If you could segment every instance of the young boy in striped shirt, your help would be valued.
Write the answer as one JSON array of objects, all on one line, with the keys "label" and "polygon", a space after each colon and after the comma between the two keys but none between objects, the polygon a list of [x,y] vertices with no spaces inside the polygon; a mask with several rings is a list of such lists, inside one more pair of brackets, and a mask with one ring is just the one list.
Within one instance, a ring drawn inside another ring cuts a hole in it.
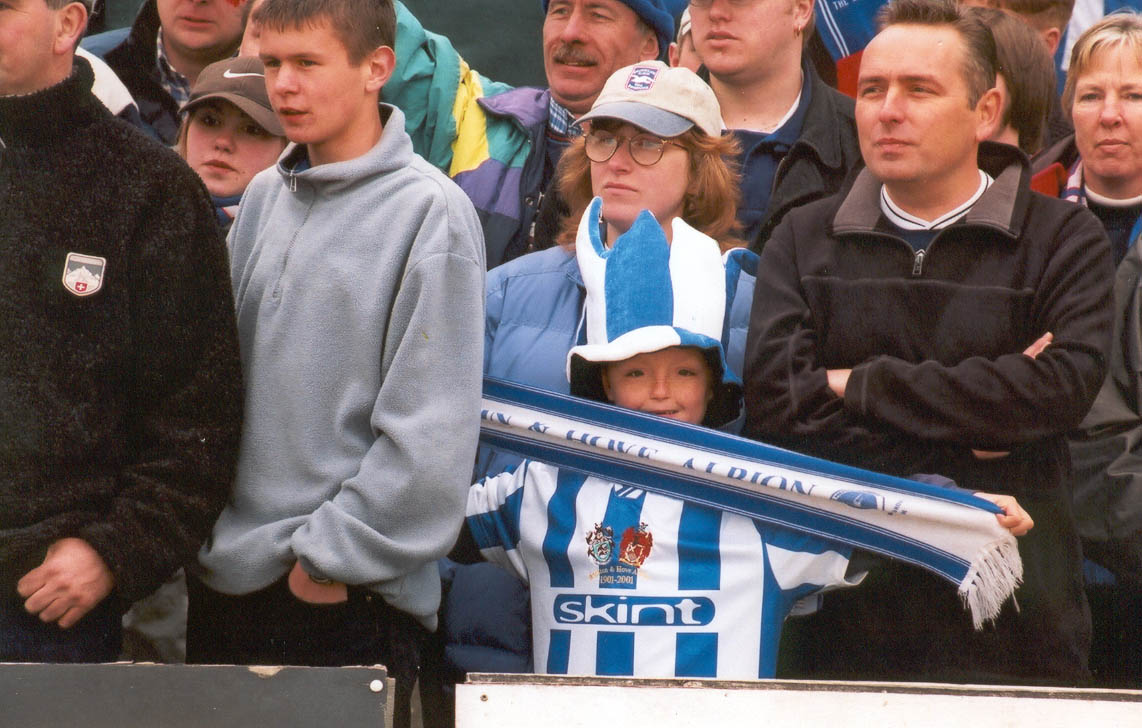
[{"label": "young boy in striped shirt", "polygon": [[[749,518],[527,460],[516,469],[476,483],[469,492],[466,531],[483,556],[528,582],[531,598],[533,661],[537,673],[748,679],[773,677],[782,622],[798,600],[826,589],[851,585],[861,579],[847,574],[851,549],[807,534],[769,526]],[[567,360],[572,394],[693,424],[719,427],[736,418],[741,407],[741,384],[726,365],[721,340],[725,308],[725,264],[714,241],[700,234],[675,234],[670,245],[651,216],[646,212],[607,252],[590,222],[582,226],[576,248],[587,289],[587,344],[573,348]],[[1018,535],[1032,524],[1013,499],[997,501],[1009,511],[999,521]],[[723,283],[721,291],[679,283],[679,274]],[[687,261],[685,266],[669,264],[671,257]],[[662,280],[646,281],[658,270]]]}]

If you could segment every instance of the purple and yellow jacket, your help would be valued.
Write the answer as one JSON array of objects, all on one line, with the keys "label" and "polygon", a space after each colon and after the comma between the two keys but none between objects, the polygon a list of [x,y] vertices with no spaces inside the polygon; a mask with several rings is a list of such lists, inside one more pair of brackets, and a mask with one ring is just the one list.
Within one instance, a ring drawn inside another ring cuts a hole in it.
[{"label": "purple and yellow jacket", "polygon": [[526,252],[531,224],[539,205],[545,150],[545,129],[548,117],[549,93],[543,89],[526,87],[516,88],[486,78],[468,66],[446,37],[427,31],[403,4],[397,1],[397,71],[382,90],[382,99],[399,107],[406,116],[406,129],[413,141],[415,151],[451,177],[471,199],[483,227],[489,269]]}]

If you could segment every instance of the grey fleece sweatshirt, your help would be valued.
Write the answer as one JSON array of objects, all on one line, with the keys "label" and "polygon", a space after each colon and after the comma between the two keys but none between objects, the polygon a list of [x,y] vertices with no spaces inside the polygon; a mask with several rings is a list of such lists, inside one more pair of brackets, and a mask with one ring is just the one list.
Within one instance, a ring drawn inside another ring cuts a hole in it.
[{"label": "grey fleece sweatshirt", "polygon": [[373,590],[432,629],[440,595],[436,559],[447,552],[459,531],[478,436],[483,331],[484,249],[479,219],[463,191],[413,152],[400,110],[390,109],[381,140],[366,154],[350,161],[320,165],[295,174],[288,170],[303,150],[290,146],[275,169],[263,171],[249,185],[229,238],[246,395],[244,428],[234,491],[199,558],[204,583],[223,594],[246,594],[268,586],[299,561],[307,572]]}]

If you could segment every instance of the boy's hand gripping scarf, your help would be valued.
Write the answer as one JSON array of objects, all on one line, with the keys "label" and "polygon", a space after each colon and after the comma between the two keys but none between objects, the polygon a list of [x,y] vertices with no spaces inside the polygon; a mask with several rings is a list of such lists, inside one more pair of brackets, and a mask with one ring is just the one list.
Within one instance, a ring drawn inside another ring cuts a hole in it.
[{"label": "boy's hand gripping scarf", "polygon": [[837,464],[701,427],[487,377],[484,382],[481,442],[526,457],[635,487],[716,508],[912,563],[939,575],[956,585],[978,628],[997,617],[1004,602],[1022,581],[1022,566],[1015,539],[994,517],[1001,509],[966,493]]}]

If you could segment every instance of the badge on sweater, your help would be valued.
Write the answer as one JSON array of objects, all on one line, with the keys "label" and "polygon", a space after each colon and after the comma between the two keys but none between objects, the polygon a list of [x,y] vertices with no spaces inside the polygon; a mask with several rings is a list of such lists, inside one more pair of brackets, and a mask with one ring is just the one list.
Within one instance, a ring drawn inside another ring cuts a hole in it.
[{"label": "badge on sweater", "polygon": [[66,257],[62,281],[65,288],[71,293],[80,297],[92,295],[101,289],[106,265],[106,258],[92,256],[71,252]]},{"label": "badge on sweater", "polygon": [[605,588],[636,589],[639,570],[650,554],[653,546],[653,538],[646,523],[641,522],[636,526],[631,526],[625,529],[617,546],[613,527],[596,523],[594,530],[586,533],[587,551],[590,558],[599,566],[598,577],[599,586]]}]

